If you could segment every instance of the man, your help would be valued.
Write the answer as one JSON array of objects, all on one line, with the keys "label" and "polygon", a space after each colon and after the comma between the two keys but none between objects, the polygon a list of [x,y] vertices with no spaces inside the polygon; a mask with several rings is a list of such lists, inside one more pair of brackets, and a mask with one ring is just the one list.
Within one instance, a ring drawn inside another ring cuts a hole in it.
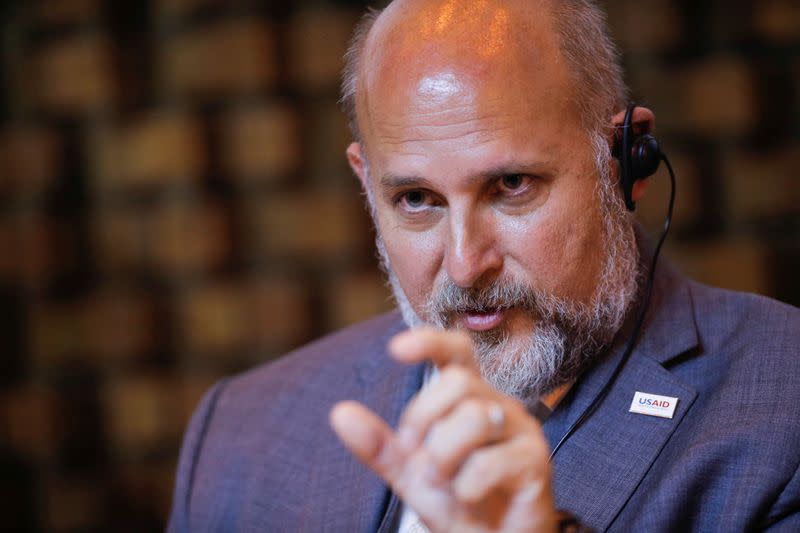
[{"label": "man", "polygon": [[[555,531],[575,526],[619,531],[800,530],[800,415],[793,398],[800,388],[800,312],[764,298],[714,290],[688,281],[661,264],[649,303],[642,285],[652,252],[637,234],[623,201],[611,148],[625,115],[626,93],[600,11],[587,0],[397,0],[381,13],[368,16],[357,33],[348,60],[343,94],[356,136],[346,155],[366,191],[378,233],[378,246],[404,320],[393,313],[323,339],[275,363],[218,384],[205,398],[191,422],[182,450],[170,527],[174,531]],[[645,302],[647,314],[630,359],[618,366]],[[632,116],[638,134],[653,129],[653,112],[637,107]],[[617,367],[622,369],[604,398],[599,394]],[[634,201],[645,193],[641,181],[632,189]],[[567,434],[590,406],[596,410]],[[551,461],[551,450],[567,435]]]}]

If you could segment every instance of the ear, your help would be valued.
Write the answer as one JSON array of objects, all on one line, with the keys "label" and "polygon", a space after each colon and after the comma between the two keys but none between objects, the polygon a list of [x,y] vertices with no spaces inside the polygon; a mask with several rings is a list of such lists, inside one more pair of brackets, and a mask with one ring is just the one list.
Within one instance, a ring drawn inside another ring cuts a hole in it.
[{"label": "ear", "polygon": [[[652,134],[655,130],[655,115],[649,108],[638,106],[633,110],[632,123],[635,135]],[[644,179],[635,182],[632,191],[632,198],[635,203],[644,197],[650,180]],[[622,110],[612,118],[615,133],[623,125],[626,111]]]},{"label": "ear", "polygon": [[362,152],[362,148],[361,144],[357,142],[352,142],[346,150],[347,158],[351,168],[359,179],[365,192],[368,188],[367,177],[367,173],[366,160],[365,156]]},{"label": "ear", "polygon": [[[654,133],[655,127],[655,115],[649,108],[638,106],[634,109],[632,120],[635,135],[640,135],[650,133],[650,134]],[[613,127],[618,128],[623,125],[626,111],[622,110],[612,118]]]}]

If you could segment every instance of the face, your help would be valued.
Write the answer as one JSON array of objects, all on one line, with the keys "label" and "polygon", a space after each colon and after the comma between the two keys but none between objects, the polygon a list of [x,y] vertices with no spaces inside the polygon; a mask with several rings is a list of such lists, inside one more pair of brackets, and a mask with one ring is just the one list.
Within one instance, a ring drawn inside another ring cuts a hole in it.
[{"label": "face", "polygon": [[[477,48],[472,62],[467,45],[459,49],[460,62],[439,48],[409,56],[387,45],[365,76],[364,96],[359,103],[359,117],[364,143],[351,145],[347,156],[370,196],[384,256],[399,300],[407,300],[406,317],[468,330],[484,350],[486,373],[509,373],[502,366],[520,359],[520,352],[540,343],[542,336],[588,334],[569,330],[577,314],[589,321],[599,300],[598,284],[609,269],[607,214],[599,200],[594,148],[569,97],[570,81],[554,41],[544,33],[520,49],[500,43],[502,59],[482,58]],[[539,393],[559,379],[553,378],[528,387]],[[559,308],[569,316],[553,316],[553,308]],[[398,61],[409,68],[396,69]]]}]

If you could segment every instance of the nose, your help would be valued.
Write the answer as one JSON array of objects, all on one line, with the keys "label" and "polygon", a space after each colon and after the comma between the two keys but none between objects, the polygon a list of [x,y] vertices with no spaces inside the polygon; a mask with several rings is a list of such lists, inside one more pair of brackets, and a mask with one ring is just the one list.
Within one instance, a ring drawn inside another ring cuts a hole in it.
[{"label": "nose", "polygon": [[498,274],[502,268],[503,258],[497,247],[496,230],[490,216],[482,216],[479,212],[463,210],[457,211],[451,209],[450,215],[449,232],[444,261],[447,274],[456,285],[463,288],[473,287],[482,280],[492,278]]}]

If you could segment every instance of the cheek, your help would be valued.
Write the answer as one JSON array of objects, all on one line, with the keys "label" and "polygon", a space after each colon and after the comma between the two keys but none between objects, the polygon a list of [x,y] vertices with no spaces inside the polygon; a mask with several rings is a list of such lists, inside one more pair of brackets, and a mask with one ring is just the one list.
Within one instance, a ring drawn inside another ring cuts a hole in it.
[{"label": "cheek", "polygon": [[602,242],[602,229],[595,207],[591,204],[580,206],[572,205],[542,213],[536,219],[514,224],[514,228],[503,233],[511,236],[504,246],[512,259],[507,267],[520,269],[522,276],[536,286],[561,297],[587,301],[593,296],[602,261],[600,249]]},{"label": "cheek", "polygon": [[594,293],[600,270],[600,241],[601,231],[587,218],[577,223],[573,223],[566,229],[562,227],[549,244],[552,255],[557,263],[550,266],[555,274],[552,279],[553,285],[552,289],[559,294],[577,300],[588,301]]},{"label": "cheek", "polygon": [[435,231],[421,232],[410,232],[397,228],[388,227],[382,234],[387,253],[391,262],[392,269],[411,304],[418,311],[425,302],[432,292],[441,263],[441,247],[437,238]]}]

